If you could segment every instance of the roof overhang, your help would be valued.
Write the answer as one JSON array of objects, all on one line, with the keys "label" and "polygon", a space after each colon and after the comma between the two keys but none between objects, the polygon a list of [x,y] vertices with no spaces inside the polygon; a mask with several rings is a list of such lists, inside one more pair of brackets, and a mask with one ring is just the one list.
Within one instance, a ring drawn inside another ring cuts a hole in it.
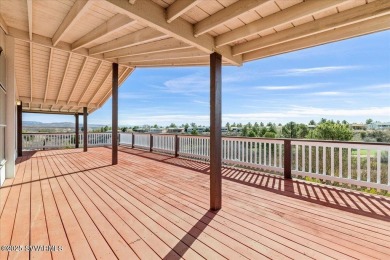
[{"label": "roof overhang", "polygon": [[304,0],[206,0],[133,0],[129,1],[121,0],[65,0],[61,1],[3,0],[0,3],[0,26],[6,34],[15,38],[15,75],[18,99],[23,102],[25,111],[43,111],[65,113],[80,113],[83,107],[88,107],[89,114],[102,106],[111,95],[111,63],[119,63],[120,85],[136,67],[194,66],[209,65],[209,54],[217,52],[222,55],[224,65],[241,65],[245,62],[283,53],[389,29],[390,25],[390,0],[330,0],[324,1]]}]

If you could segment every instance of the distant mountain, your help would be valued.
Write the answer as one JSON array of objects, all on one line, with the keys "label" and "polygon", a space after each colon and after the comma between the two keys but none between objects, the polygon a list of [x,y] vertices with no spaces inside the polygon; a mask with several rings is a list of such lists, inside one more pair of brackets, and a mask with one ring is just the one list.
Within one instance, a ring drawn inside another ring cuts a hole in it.
[{"label": "distant mountain", "polygon": [[[74,128],[75,124],[71,122],[62,122],[46,123],[34,121],[22,121],[23,127],[44,128]],[[90,124],[88,124],[88,127],[94,128],[103,127],[106,125]],[[80,126],[83,126],[83,124],[80,124]]]}]

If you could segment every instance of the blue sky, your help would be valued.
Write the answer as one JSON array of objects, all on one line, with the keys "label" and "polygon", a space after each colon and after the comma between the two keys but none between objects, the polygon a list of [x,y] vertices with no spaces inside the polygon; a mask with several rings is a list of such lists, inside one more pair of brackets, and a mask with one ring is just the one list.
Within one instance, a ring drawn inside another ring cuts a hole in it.
[{"label": "blue sky", "polygon": [[[390,30],[360,37],[246,63],[242,67],[228,66],[223,68],[223,125],[227,122],[264,122],[285,123],[291,121],[307,123],[312,119],[318,121],[322,118],[341,120],[345,119],[349,122],[363,122],[368,118],[381,121],[390,121]],[[167,125],[172,122],[178,124],[194,122],[203,125],[209,125],[209,68],[205,67],[136,69],[119,90],[119,125],[137,125],[152,124]],[[111,124],[111,98],[103,107],[89,116],[89,122],[96,124]],[[47,122],[73,121],[72,116],[60,116],[25,114],[24,120]]]}]

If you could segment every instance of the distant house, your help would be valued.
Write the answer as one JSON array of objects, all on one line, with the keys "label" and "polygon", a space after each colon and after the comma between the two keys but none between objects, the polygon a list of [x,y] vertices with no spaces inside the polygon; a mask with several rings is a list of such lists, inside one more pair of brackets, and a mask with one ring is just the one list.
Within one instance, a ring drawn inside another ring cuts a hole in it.
[{"label": "distant house", "polygon": [[242,127],[231,127],[231,132],[236,133],[240,133],[242,131]]},{"label": "distant house", "polygon": [[148,131],[148,129],[144,128],[137,128],[132,130],[135,132],[138,133],[144,133]]},{"label": "distant house", "polygon": [[[203,127],[199,126],[195,128],[198,133],[200,134],[204,132],[205,132],[206,128],[207,127]],[[189,127],[188,129],[187,127],[187,133],[191,133],[194,129],[193,127]]]},{"label": "distant house", "polygon": [[168,128],[167,131],[167,133],[174,134],[178,134],[183,133],[185,132],[185,128]]},{"label": "distant house", "polygon": [[151,133],[155,133],[156,134],[164,132],[163,131],[163,129],[161,128],[150,128],[149,131],[146,132]]},{"label": "distant house", "polygon": [[365,124],[360,124],[354,123],[350,125],[353,130],[365,130],[367,129],[367,125]]},{"label": "distant house", "polygon": [[367,127],[367,129],[372,130],[386,130],[390,129],[390,122],[374,122],[370,124]]}]

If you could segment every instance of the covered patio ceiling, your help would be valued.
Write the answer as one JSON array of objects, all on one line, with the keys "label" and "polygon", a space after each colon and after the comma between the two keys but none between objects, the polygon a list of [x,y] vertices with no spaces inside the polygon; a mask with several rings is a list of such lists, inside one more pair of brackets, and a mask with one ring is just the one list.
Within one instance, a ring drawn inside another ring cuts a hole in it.
[{"label": "covered patio ceiling", "polygon": [[390,29],[390,0],[329,0],[325,1],[309,0],[175,0],[63,0],[59,1],[43,0],[0,0],[0,25],[6,34],[15,38],[15,76],[17,88],[17,98],[22,101],[24,111],[51,111],[61,113],[80,113],[83,107],[87,107],[89,114],[102,106],[111,95],[111,63],[119,63],[119,84],[123,83],[136,67],[190,66],[209,65],[209,54],[217,52],[222,55],[223,65],[241,65],[245,62],[379,31]]}]

